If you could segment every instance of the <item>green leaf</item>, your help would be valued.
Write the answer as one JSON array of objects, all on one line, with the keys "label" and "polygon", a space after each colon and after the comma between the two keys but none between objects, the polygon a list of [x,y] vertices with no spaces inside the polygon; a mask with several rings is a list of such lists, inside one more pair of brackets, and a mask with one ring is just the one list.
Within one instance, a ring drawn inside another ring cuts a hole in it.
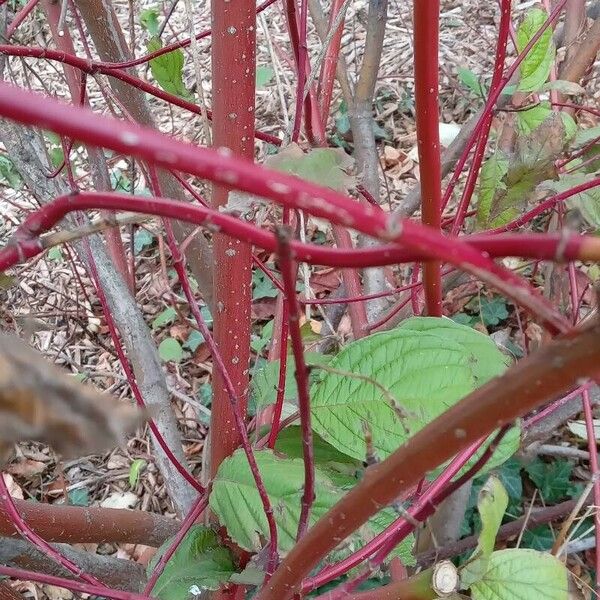
[{"label": "green leaf", "polygon": [[525,470],[530,478],[537,487],[542,497],[546,503],[558,502],[568,496],[573,484],[571,482],[571,477],[573,466],[568,460],[555,460],[549,463],[544,462],[538,458],[525,466]]},{"label": "green leaf", "polygon": [[129,472],[129,481],[130,487],[134,488],[138,483],[141,472],[146,468],[147,462],[143,459],[135,459],[131,464]]},{"label": "green leaf", "polygon": [[494,198],[498,191],[505,191],[507,188],[503,178],[508,174],[509,164],[509,159],[502,151],[498,151],[483,162],[479,178],[479,186],[477,212],[477,223],[482,229],[490,225],[492,209]]},{"label": "green leaf", "polygon": [[573,149],[579,149],[593,142],[596,142],[600,136],[600,126],[597,126],[586,129],[580,129],[577,133],[573,142]]},{"label": "green leaf", "polygon": [[494,549],[496,536],[508,504],[508,494],[497,477],[491,476],[479,492],[477,507],[480,515],[482,526],[477,546],[472,556],[473,560],[465,565],[461,573],[461,586],[468,589],[472,584],[481,579],[487,570],[490,557]]},{"label": "green leaf", "polygon": [[195,352],[200,345],[205,341],[204,337],[200,331],[193,329],[184,343],[183,347],[191,352]]},{"label": "green leaf", "polygon": [[50,248],[47,254],[47,258],[55,262],[61,262],[63,259],[62,251],[60,247],[61,246],[52,246],[54,247]]},{"label": "green leaf", "polygon": [[467,326],[445,318],[425,317],[412,317],[402,323],[399,329],[408,329],[434,335],[460,343],[471,355],[477,357],[476,361],[472,362],[471,366],[477,387],[482,385],[494,377],[501,375],[510,363],[510,359],[502,353],[488,336]]},{"label": "green leaf", "polygon": [[[212,509],[233,540],[245,550],[257,552],[263,547],[269,536],[267,521],[256,486],[243,450],[237,450],[232,456],[223,461],[214,480],[209,502]],[[295,545],[304,481],[304,464],[301,459],[281,458],[267,450],[255,452],[256,460],[275,515],[278,533],[278,550],[283,556]],[[338,484],[340,475],[334,482],[332,476],[317,466],[315,473],[316,497],[311,509],[310,520],[311,527],[348,491]],[[409,547],[410,542],[402,543],[402,555],[408,564],[414,564]],[[360,547],[365,541],[359,533],[351,541]],[[378,524],[374,522],[370,525],[374,531]],[[342,477],[341,482],[349,482],[348,478]]]},{"label": "green leaf", "polygon": [[471,588],[471,595],[474,600],[568,600],[568,583],[567,570],[563,564],[552,555],[527,549],[509,549],[495,552],[491,555],[488,568],[482,579],[474,584]]},{"label": "green leaf", "polygon": [[524,531],[522,539],[522,547],[540,551],[547,551],[551,549],[555,540],[552,530],[549,525],[542,525],[535,528]]},{"label": "green leaf", "polygon": [[174,307],[169,306],[156,316],[152,322],[152,329],[157,329],[172,323],[177,317],[177,312]]},{"label": "green leaf", "polygon": [[318,148],[312,149],[305,153],[297,144],[293,143],[283,149],[276,155],[270,157],[265,160],[265,166],[292,174],[298,177],[333,189],[342,192],[352,189],[356,179],[345,172],[353,166],[353,160],[342,148]]},{"label": "green leaf", "polygon": [[148,8],[150,9],[145,9],[140,12],[140,23],[143,29],[144,29],[152,36],[158,36],[159,29],[158,18],[159,14],[157,8]]},{"label": "green leaf", "polygon": [[[190,93],[186,88],[183,82],[183,77],[184,55],[182,49],[177,49],[155,58],[150,61],[150,66],[152,74],[162,89],[168,92],[181,97],[186,98],[190,98]],[[162,48],[162,42],[158,37],[154,36],[147,43],[147,49],[149,53],[154,52]]]},{"label": "green leaf", "polygon": [[522,493],[521,464],[517,459],[511,458],[504,463],[495,473],[498,476],[506,490],[511,500],[521,501]]},{"label": "green leaf", "polygon": [[[360,463],[340,452],[324,440],[317,434],[313,432],[313,449],[315,465],[327,465],[331,463],[338,463],[360,467]],[[279,432],[275,446],[275,450],[291,458],[303,458],[301,426],[297,425],[291,425]]]},{"label": "green leaf", "polygon": [[517,128],[521,133],[526,135],[532,132],[548,118],[552,112],[549,102],[541,102],[541,103],[525,110],[521,110],[517,111]]},{"label": "green leaf", "polygon": [[[227,582],[235,571],[232,555],[228,549],[219,545],[217,534],[212,530],[200,525],[193,525],[173,555],[167,563],[153,590],[153,595],[163,600],[186,600],[199,594],[204,590],[217,590],[221,584]],[[161,546],[146,569],[149,576],[161,557],[174,540],[170,539]]]},{"label": "green leaf", "polygon": [[[505,359],[488,337],[448,319],[413,320],[406,325],[397,329],[372,335],[347,345],[331,362],[331,367],[341,371],[359,374],[373,379],[398,401],[394,404],[371,381],[325,372],[311,390],[313,429],[334,447],[358,460],[364,460],[367,451],[362,423],[369,423],[374,449],[380,458],[385,458],[415,433],[490,377],[499,374],[506,366]],[[409,417],[402,417],[398,406],[409,413]]]},{"label": "green leaf", "polygon": [[565,95],[581,95],[586,93],[585,89],[577,83],[569,81],[563,80],[556,80],[547,82],[542,88],[542,91],[550,91],[555,90]]},{"label": "green leaf", "polygon": [[559,114],[562,119],[565,133],[564,135],[567,142],[573,139],[576,135],[578,131],[578,126],[576,122],[571,115],[565,112],[561,111]]},{"label": "green leaf", "polygon": [[252,273],[253,299],[256,300],[262,298],[276,298],[280,293],[268,276],[261,270],[257,269]]},{"label": "green leaf", "polygon": [[68,496],[69,504],[75,506],[81,506],[85,507],[89,506],[89,491],[85,488],[77,488],[68,492]]},{"label": "green leaf", "polygon": [[[258,410],[259,410],[270,404],[274,404],[277,397],[277,389],[279,380],[280,360],[268,361],[264,366],[256,371],[252,377],[250,391],[253,399]],[[288,355],[286,363],[286,371],[284,400],[288,401],[297,399],[298,393],[295,375],[295,362],[292,355]],[[329,356],[313,352],[305,352],[305,360],[308,365],[318,365],[325,364],[330,360]]]},{"label": "green leaf", "polygon": [[183,358],[184,353],[182,348],[179,342],[175,339],[170,337],[164,339],[159,345],[158,350],[160,358],[165,362],[169,361],[180,362]]},{"label": "green leaf", "polygon": [[482,298],[481,303],[480,314],[484,324],[487,326],[495,326],[505,319],[509,316],[505,301],[499,297],[492,298],[494,299]]},{"label": "green leaf", "polygon": [[9,157],[2,155],[0,158],[0,176],[9,186],[15,190],[21,189],[22,181],[20,174],[15,167]]},{"label": "green leaf", "polygon": [[471,70],[464,68],[459,68],[457,72],[459,80],[463,85],[465,87],[472,92],[477,96],[483,98],[486,96],[486,91],[480,80]]},{"label": "green leaf", "polygon": [[[569,208],[578,210],[588,225],[600,230],[600,185],[574,195],[567,199],[566,203]],[[561,193],[569,190],[578,185],[580,185],[589,181],[589,176],[582,173],[563,174],[558,181],[545,181],[542,185],[544,189],[547,189],[554,193]]]},{"label": "green leaf", "polygon": [[256,71],[256,85],[257,89],[262,89],[266,87],[270,83],[274,77],[275,73],[271,67],[263,66],[257,66]]},{"label": "green leaf", "polygon": [[269,320],[262,328],[259,335],[252,335],[251,347],[254,352],[258,354],[268,345],[271,339],[273,332],[274,320]]},{"label": "green leaf", "polygon": [[[555,49],[552,39],[552,27],[548,27],[531,49],[521,64],[520,69],[521,76],[518,87],[518,91],[531,92],[541,89],[549,75],[555,55]],[[526,46],[547,20],[547,14],[543,9],[533,8],[527,12],[524,20],[517,30],[517,47],[519,52],[523,51]]]},{"label": "green leaf", "polygon": [[134,252],[136,255],[140,254],[143,249],[151,245],[155,241],[155,236],[145,229],[144,228],[135,230],[134,239]]}]

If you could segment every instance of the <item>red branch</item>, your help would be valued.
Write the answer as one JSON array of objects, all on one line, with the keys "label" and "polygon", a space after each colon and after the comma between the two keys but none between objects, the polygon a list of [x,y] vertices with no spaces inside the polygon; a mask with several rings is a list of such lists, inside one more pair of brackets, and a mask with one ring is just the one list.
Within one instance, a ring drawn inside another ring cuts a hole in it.
[{"label": "red branch", "polygon": [[[439,230],[441,226],[441,175],[439,125],[439,67],[438,62],[439,40],[439,0],[429,0],[414,2],[414,68],[416,123],[419,159],[421,177],[422,223]],[[442,316],[442,306],[441,261],[424,263],[423,274],[427,311],[430,316]]]}]

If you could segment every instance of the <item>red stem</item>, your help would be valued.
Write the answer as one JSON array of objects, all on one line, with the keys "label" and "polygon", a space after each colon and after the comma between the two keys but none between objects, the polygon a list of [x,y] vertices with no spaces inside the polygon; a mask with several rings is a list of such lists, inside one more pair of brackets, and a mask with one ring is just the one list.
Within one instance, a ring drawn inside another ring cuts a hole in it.
[{"label": "red stem", "polygon": [[39,2],[39,0],[29,0],[14,17],[13,20],[7,28],[4,37],[6,40],[10,40],[15,31],[35,8]]},{"label": "red stem", "polygon": [[[317,91],[321,112],[321,121],[326,129],[329,116],[334,83],[339,56],[341,43],[344,27],[343,19],[338,28],[331,39],[322,63],[319,78]],[[339,12],[344,3],[344,0],[332,0],[329,16],[329,29],[331,29]]]},{"label": "red stem", "polygon": [[29,525],[24,521],[16,507],[4,480],[4,476],[0,472],[0,497],[5,509],[21,536],[38,548],[49,557],[70,572],[93,586],[103,586],[103,584],[94,577],[83,572],[81,568],[64,556],[29,527]]},{"label": "red stem", "polygon": [[[120,62],[97,62],[98,65],[105,69],[124,69],[146,63],[154,59],[169,53],[175,50],[189,47],[192,39],[188,38],[181,41],[175,42],[146,55],[128,61]],[[256,7],[256,13],[257,15],[276,2],[278,0],[267,0]],[[200,40],[212,35],[212,29],[207,29],[195,35],[196,40]]]},{"label": "red stem", "polygon": [[[439,67],[438,62],[439,40],[439,0],[416,1],[413,6],[414,14],[414,65],[416,124],[421,177],[422,223],[431,226],[437,230],[441,229],[441,175],[439,125]],[[427,313],[431,316],[442,316],[441,261],[432,261],[424,264],[423,274]]]},{"label": "red stem", "polygon": [[492,114],[493,108],[503,90],[528,54],[531,49],[537,42],[546,30],[558,17],[562,11],[567,0],[559,0],[551,14],[511,65],[495,90],[490,90],[490,94],[477,124],[469,137],[462,154],[456,166],[450,181],[446,189],[442,203],[442,206],[446,206],[450,197],[466,163],[471,149],[481,133],[487,118]]},{"label": "red stem", "polygon": [[[185,265],[185,257],[177,244],[170,221],[164,218],[164,224],[167,234],[168,244],[172,255],[174,267],[196,323],[210,350],[216,370],[223,383],[235,422],[235,426],[250,467],[265,512],[270,534],[270,563],[271,567],[268,573],[272,572],[277,562],[277,530],[273,512],[250,442],[241,409],[241,401],[236,391],[232,378],[217,344],[199,308],[190,284]],[[151,168],[151,174],[152,188],[155,193],[160,193],[160,189],[156,169]],[[208,498],[209,490],[204,494]]]},{"label": "red stem", "polygon": [[[491,127],[492,117],[490,113],[482,124],[482,131],[478,137],[472,163],[467,178],[461,199],[457,208],[451,231],[451,235],[457,235],[462,225],[471,200],[484,156]],[[511,20],[511,0],[501,0],[501,16],[496,51],[494,70],[490,90],[492,94],[501,83],[505,62]]]},{"label": "red stem", "polygon": [[205,509],[207,508],[210,491],[210,485],[203,496],[198,499],[182,523],[180,528],[177,534],[156,565],[151,574],[144,589],[144,595],[148,596],[151,594],[156,583],[163,572],[166,565],[178,548],[190,529],[197,521]]},{"label": "red stem", "polygon": [[86,584],[60,577],[0,565],[0,575],[9,577],[23,581],[32,581],[47,585],[51,585],[95,596],[106,597],[115,600],[151,600],[146,595],[112,589],[101,584],[99,585]]},{"label": "red stem", "polygon": [[[39,58],[60,62],[74,67],[90,75],[99,73],[116,78],[132,86],[175,106],[179,107],[192,113],[202,116],[203,112],[201,107],[178,96],[169,93],[121,69],[107,69],[101,62],[86,59],[51,49],[22,46],[4,45],[0,44],[0,53],[9,56],[17,56]],[[280,145],[281,141],[278,137],[255,130],[254,134],[256,138],[274,145]],[[213,112],[207,109],[206,113],[209,119],[213,119]]]},{"label": "red stem", "polygon": [[282,226],[277,229],[278,253],[285,294],[289,309],[289,325],[291,344],[295,362],[295,375],[298,391],[298,405],[302,434],[302,444],[305,474],[304,489],[301,504],[301,511],[299,519],[297,539],[301,538],[308,528],[311,507],[315,497],[315,474],[308,377],[308,371],[305,360],[299,322],[300,308],[297,299],[295,287],[295,269],[293,263],[290,242],[292,238],[292,230],[288,227]]},{"label": "red stem", "polygon": [[[214,313],[214,339],[231,380],[218,370],[213,377],[213,400],[211,412],[211,431],[210,466],[213,477],[223,460],[243,445],[249,376],[252,289],[251,284],[251,245],[222,233],[216,233],[213,242],[214,263],[213,276],[215,315]],[[212,53],[213,145],[237,160],[242,160],[252,169],[254,157],[256,50],[256,12],[251,0],[232,1],[211,0],[213,39]],[[211,206],[215,211],[226,205],[235,181],[215,181],[212,191]],[[267,513],[271,510],[265,493],[261,497]],[[233,397],[238,400],[234,410]]]}]

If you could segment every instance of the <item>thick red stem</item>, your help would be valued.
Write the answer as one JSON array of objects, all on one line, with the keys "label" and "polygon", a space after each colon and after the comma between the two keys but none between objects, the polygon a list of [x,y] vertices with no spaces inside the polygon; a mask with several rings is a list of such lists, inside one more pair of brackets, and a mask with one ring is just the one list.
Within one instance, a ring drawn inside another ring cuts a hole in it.
[{"label": "thick red stem", "polygon": [[[421,178],[422,223],[441,230],[441,173],[439,127],[439,67],[438,63],[439,41],[439,0],[428,0],[414,2],[414,71],[417,138]],[[431,316],[442,316],[441,261],[431,261],[423,265],[423,275],[427,313]]]}]

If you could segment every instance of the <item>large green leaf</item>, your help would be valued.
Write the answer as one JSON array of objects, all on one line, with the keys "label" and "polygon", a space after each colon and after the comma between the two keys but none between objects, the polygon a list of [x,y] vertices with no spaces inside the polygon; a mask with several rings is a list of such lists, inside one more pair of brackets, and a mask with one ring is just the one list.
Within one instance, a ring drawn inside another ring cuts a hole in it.
[{"label": "large green leaf", "polygon": [[[193,525],[173,555],[167,563],[153,590],[153,595],[163,600],[187,600],[194,597],[203,590],[217,590],[221,584],[227,582],[235,570],[231,553],[228,549],[219,545],[216,533],[212,530],[200,525]],[[173,540],[169,539],[160,548],[148,566],[149,576],[160,558],[168,548]]]},{"label": "large green leaf", "polygon": [[279,153],[267,158],[265,165],[274,169],[290,173],[306,180],[343,192],[353,187],[356,179],[345,172],[353,166],[353,161],[342,148],[317,148],[304,152],[297,144],[293,143],[279,151]]},{"label": "large green leaf", "polygon": [[[275,403],[277,396],[277,389],[279,380],[280,360],[275,360],[268,362],[254,373],[251,382],[251,395],[256,405],[257,411],[270,404]],[[295,377],[295,363],[293,355],[288,355],[286,363],[285,392],[284,400],[296,400],[298,396],[297,385]],[[306,352],[305,357],[306,365],[321,365],[326,364],[331,357],[314,352]]]},{"label": "large green leaf", "polygon": [[474,552],[472,561],[467,563],[461,573],[461,584],[463,588],[468,588],[481,579],[488,569],[489,560],[494,548],[496,536],[508,504],[508,495],[499,479],[492,475],[481,489],[479,493],[477,506],[481,519],[482,527],[479,537],[477,547]]},{"label": "large green leaf", "polygon": [[[337,449],[359,460],[364,460],[366,453],[363,424],[367,423],[371,432],[374,449],[382,460],[395,450],[413,434],[488,379],[501,373],[506,367],[506,360],[487,336],[447,319],[423,319],[417,318],[394,330],[373,335],[348,345],[335,358],[329,366],[340,371],[362,375],[363,379],[326,371],[312,389],[311,407],[314,430]],[[390,392],[385,395],[370,379]],[[409,413],[408,417],[401,416],[398,406]],[[390,395],[397,401],[393,404],[389,399]]]},{"label": "large green leaf", "polygon": [[[552,38],[552,28],[548,27],[531,49],[521,64],[520,68],[521,76],[518,87],[518,91],[530,92],[539,90],[547,80],[555,55],[555,50]],[[534,8],[527,12],[524,20],[517,30],[517,47],[519,52],[523,51],[526,46],[546,21],[548,17],[546,12],[542,9]]]},{"label": "large green leaf", "polygon": [[488,568],[481,580],[471,585],[471,597],[475,600],[568,600],[568,585],[567,570],[563,564],[552,555],[527,549],[509,549],[495,552],[490,556]]},{"label": "large green leaf", "polygon": [[[243,450],[239,450],[222,463],[215,478],[209,501],[211,508],[234,541],[241,547],[249,551],[258,552],[270,537],[265,513],[251,472]],[[294,546],[301,507],[304,479],[304,464],[302,460],[278,457],[269,450],[254,452],[275,517],[278,533],[278,550],[283,556]],[[316,497],[311,509],[310,520],[311,526],[329,510],[348,490],[353,481],[347,477],[328,473],[317,467],[315,474]],[[370,523],[371,533],[378,533],[382,527],[382,518],[387,525],[394,517],[380,515]],[[401,545],[401,555],[406,564],[414,564],[410,554],[412,539],[407,539]],[[352,543],[360,547],[367,539],[360,536],[365,532],[361,532],[351,539],[344,544]]]},{"label": "large green leaf", "polygon": [[[337,463],[341,465],[347,465],[351,468],[358,468],[362,465],[359,462],[340,452],[324,440],[317,433],[313,432],[313,452],[315,464],[320,465],[331,465],[331,463]],[[278,434],[275,446],[275,450],[291,458],[303,458],[302,437],[301,428],[298,424],[287,427]]]},{"label": "large green leaf", "polygon": [[446,318],[424,317],[412,317],[403,322],[399,329],[408,329],[434,335],[460,343],[475,359],[472,363],[472,371],[478,388],[491,379],[502,374],[510,362],[510,357],[503,354],[488,336],[468,326],[460,324]]},{"label": "large green leaf", "polygon": [[[190,94],[183,82],[183,77],[184,55],[181,49],[177,49],[155,58],[150,61],[150,66],[152,74],[160,86],[165,91],[184,98],[189,98]],[[156,36],[151,38],[147,43],[147,49],[149,53],[154,52],[162,48],[162,41]]]}]

